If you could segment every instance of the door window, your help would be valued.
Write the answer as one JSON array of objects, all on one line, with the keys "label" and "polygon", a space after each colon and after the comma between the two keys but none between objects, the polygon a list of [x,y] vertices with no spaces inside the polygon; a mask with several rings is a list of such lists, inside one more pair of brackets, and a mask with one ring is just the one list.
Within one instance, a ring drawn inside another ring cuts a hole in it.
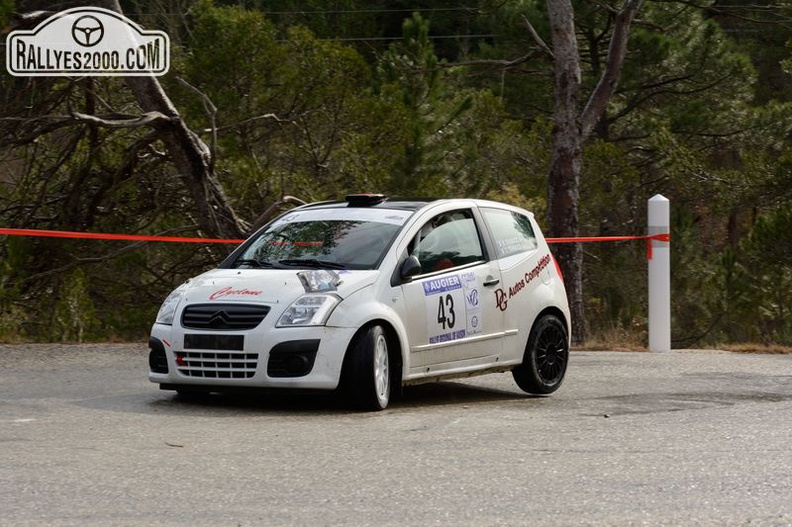
[{"label": "door window", "polygon": [[482,248],[477,229],[471,211],[467,210],[459,210],[441,214],[433,218],[425,224],[410,245],[410,254],[416,256],[420,262],[423,273],[429,273],[460,266],[484,260]]}]

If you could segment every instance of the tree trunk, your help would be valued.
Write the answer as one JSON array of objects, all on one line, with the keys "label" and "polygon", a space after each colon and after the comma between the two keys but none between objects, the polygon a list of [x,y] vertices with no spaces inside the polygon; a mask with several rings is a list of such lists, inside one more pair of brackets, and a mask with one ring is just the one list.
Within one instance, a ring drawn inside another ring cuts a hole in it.
[{"label": "tree trunk", "polygon": [[[644,0],[627,0],[615,17],[605,68],[582,113],[578,107],[581,81],[580,61],[575,30],[574,11],[570,0],[547,0],[554,56],[554,111],[553,148],[548,184],[548,203],[549,235],[553,237],[575,237],[579,236],[578,211],[580,177],[582,162],[582,146],[605,113],[606,107],[617,87],[626,55],[629,29]],[[582,279],[583,252],[581,244],[559,244],[555,249],[555,254],[564,276],[572,317],[572,342],[582,344],[586,336],[586,329]]]},{"label": "tree trunk", "polygon": [[[623,7],[615,16],[605,68],[583,111],[577,105],[580,92],[580,59],[575,32],[575,13],[570,0],[547,0],[553,46],[554,66],[554,92],[555,98],[553,136],[553,150],[548,178],[547,203],[550,237],[575,237],[579,235],[578,222],[578,202],[580,195],[580,170],[583,163],[583,145],[604,115],[608,103],[616,90],[627,53],[627,41],[630,26],[645,0],[626,0]],[[583,248],[577,244],[558,244],[554,252],[564,275],[572,318],[572,343],[582,344],[586,337],[586,324],[583,294]]]},{"label": "tree trunk", "polygon": [[[574,237],[579,235],[578,221],[579,181],[582,158],[582,136],[578,123],[579,112],[578,100],[581,78],[573,9],[569,0],[547,0],[554,56],[554,115],[553,142],[550,172],[548,178],[548,207],[549,235],[553,237]],[[582,285],[582,249],[580,244],[558,244],[555,248],[555,255],[563,273],[572,316],[572,341],[581,344],[585,338],[585,324]]]}]

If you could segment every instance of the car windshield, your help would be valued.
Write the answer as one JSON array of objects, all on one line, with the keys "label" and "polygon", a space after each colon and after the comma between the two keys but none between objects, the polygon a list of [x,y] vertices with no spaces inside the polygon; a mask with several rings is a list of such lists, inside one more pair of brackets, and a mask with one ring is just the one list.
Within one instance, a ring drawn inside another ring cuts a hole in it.
[{"label": "car windshield", "polygon": [[366,270],[376,268],[399,230],[411,213],[404,211],[375,209],[331,208],[331,209],[302,210],[287,214],[272,223],[253,240],[234,262],[233,267],[256,268],[309,268]]}]

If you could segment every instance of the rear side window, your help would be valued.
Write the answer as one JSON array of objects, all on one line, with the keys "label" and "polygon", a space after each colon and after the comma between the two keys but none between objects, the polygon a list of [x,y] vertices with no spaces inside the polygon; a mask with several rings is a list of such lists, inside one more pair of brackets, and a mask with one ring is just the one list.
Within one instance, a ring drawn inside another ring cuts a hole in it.
[{"label": "rear side window", "polygon": [[538,244],[530,219],[522,214],[499,209],[487,208],[481,208],[482,212],[495,241],[497,259],[535,250]]}]

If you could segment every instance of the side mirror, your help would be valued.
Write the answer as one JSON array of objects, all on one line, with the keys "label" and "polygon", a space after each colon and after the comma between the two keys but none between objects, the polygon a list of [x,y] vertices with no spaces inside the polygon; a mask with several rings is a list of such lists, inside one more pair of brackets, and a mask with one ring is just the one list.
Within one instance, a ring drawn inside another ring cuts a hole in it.
[{"label": "side mirror", "polygon": [[422,270],[421,264],[417,257],[413,255],[409,255],[403,263],[400,270],[400,276],[402,280],[408,280],[412,277],[421,274]]}]

